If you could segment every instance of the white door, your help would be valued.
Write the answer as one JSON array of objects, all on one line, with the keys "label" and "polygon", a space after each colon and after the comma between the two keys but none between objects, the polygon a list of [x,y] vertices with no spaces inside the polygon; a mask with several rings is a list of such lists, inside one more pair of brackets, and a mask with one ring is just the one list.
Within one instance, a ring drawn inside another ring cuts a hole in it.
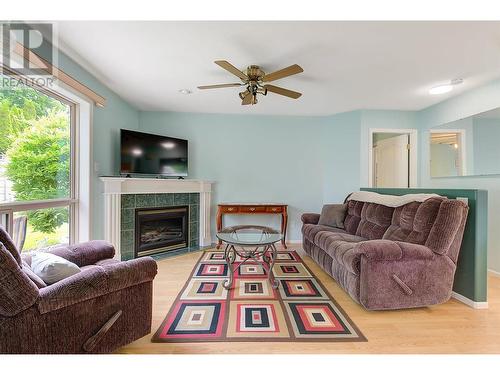
[{"label": "white door", "polygon": [[373,147],[373,158],[374,164],[373,168],[374,174],[373,179],[374,183],[374,187],[392,187],[405,188],[409,187],[409,163],[408,134],[401,135],[378,141]]}]

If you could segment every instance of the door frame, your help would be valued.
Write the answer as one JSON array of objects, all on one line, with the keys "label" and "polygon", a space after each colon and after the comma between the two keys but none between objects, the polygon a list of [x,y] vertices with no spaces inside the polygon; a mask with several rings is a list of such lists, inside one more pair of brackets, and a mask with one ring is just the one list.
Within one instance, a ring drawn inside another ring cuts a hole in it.
[{"label": "door frame", "polygon": [[410,189],[418,186],[418,169],[417,171],[418,164],[418,129],[402,129],[380,128],[370,128],[369,131],[368,154],[368,187],[373,187],[373,139],[373,133],[384,133],[407,134],[409,135],[410,149],[409,181]]}]

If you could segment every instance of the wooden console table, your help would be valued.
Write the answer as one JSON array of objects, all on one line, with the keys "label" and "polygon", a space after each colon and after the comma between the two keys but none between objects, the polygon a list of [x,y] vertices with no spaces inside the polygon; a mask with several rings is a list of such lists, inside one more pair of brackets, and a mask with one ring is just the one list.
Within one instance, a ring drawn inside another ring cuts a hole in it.
[{"label": "wooden console table", "polygon": [[[216,221],[217,228],[217,232],[220,232],[223,228],[223,222],[222,224],[223,215],[230,214],[244,215],[259,214],[276,214],[281,216],[281,233],[283,234],[283,238],[281,242],[285,249],[287,248],[285,241],[288,217],[287,214],[287,205],[276,203],[222,203],[218,205]],[[218,240],[217,249],[221,248],[222,241]]]}]

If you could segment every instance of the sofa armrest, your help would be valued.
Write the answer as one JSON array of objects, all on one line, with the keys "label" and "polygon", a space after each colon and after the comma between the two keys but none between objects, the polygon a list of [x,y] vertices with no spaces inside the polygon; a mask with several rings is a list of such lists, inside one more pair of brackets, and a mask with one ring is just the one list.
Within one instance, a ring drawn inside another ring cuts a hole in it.
[{"label": "sofa armrest", "polygon": [[320,216],[320,214],[314,213],[304,213],[303,215],[302,213],[301,219],[304,225],[305,224],[318,224]]},{"label": "sofa armrest", "polygon": [[41,314],[56,310],[78,303],[95,298],[139,284],[152,281],[156,275],[157,269],[156,261],[149,257],[145,257],[103,266],[96,266],[81,272],[56,283],[41,289],[37,305],[38,309]]},{"label": "sofa armrest", "polygon": [[43,251],[48,252],[61,257],[81,267],[94,264],[99,261],[105,259],[113,258],[115,254],[115,250],[112,244],[106,241],[98,240],[91,241],[72,245],[62,245],[40,250]]},{"label": "sofa armrest", "polygon": [[102,267],[105,271],[108,277],[108,282],[110,291],[114,291],[132,286],[153,280],[157,273],[157,265],[155,260],[150,257],[141,257],[143,258],[132,259],[132,260],[106,265]]},{"label": "sofa armrest", "polygon": [[381,261],[394,261],[408,259],[432,259],[435,255],[433,251],[426,246],[404,242],[387,240],[372,240],[359,243],[354,249],[354,255],[363,255],[370,260]]}]

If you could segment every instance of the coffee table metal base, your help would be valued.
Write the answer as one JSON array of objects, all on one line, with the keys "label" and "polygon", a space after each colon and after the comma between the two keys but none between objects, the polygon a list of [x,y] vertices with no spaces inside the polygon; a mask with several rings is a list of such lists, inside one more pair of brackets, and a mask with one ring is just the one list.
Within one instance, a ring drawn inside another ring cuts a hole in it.
[{"label": "coffee table metal base", "polygon": [[[223,284],[224,288],[229,289],[233,286],[234,278],[234,272],[240,268],[245,263],[250,260],[261,263],[268,274],[268,279],[273,289],[277,289],[280,283],[275,279],[272,271],[277,254],[277,250],[274,244],[269,244],[261,246],[245,247],[241,247],[241,249],[237,249],[233,244],[226,244],[224,252],[224,256],[227,266],[228,264],[229,279],[224,281]],[[233,267],[238,255],[242,260],[240,264],[235,268]]]}]

